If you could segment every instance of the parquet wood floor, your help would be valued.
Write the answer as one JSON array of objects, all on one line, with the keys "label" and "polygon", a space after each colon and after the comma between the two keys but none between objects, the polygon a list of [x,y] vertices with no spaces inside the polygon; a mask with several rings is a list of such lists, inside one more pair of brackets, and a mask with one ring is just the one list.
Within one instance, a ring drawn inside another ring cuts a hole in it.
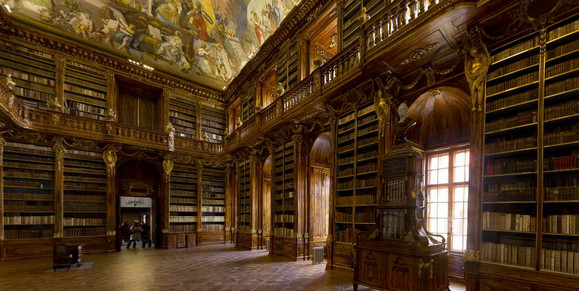
[{"label": "parquet wood floor", "polygon": [[[152,248],[123,250],[119,253],[97,254],[86,254],[83,260],[93,262],[91,268],[57,272],[51,272],[51,258],[41,258],[0,262],[0,291],[48,290],[55,291],[75,290],[86,291],[93,290],[114,291],[118,290],[135,291],[143,290],[147,291],[214,290],[321,290],[352,290],[352,274],[347,272],[325,270],[326,264],[312,265],[310,260],[294,262],[278,256],[270,256],[264,251],[241,251],[230,245],[211,245],[189,249],[167,250],[157,250]],[[451,286],[453,291],[465,290],[460,286]],[[370,290],[361,286],[358,290]]]}]

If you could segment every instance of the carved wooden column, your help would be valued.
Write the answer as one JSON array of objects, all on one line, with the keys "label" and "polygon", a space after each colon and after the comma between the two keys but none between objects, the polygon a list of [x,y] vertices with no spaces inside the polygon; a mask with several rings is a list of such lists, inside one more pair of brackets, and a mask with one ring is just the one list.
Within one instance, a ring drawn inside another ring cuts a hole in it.
[{"label": "carved wooden column", "polygon": [[62,137],[57,137],[55,141],[55,145],[53,147],[55,155],[55,174],[54,197],[54,238],[63,238],[63,222],[64,200],[64,157],[65,149],[63,143]]},{"label": "carved wooden column", "polygon": [[257,230],[259,226],[259,216],[260,214],[259,197],[260,194],[258,185],[260,181],[258,176],[259,158],[258,153],[256,149],[252,149],[249,159],[250,159],[250,194],[251,208],[250,213],[251,217],[250,221],[251,237],[251,249],[256,248],[258,244],[258,237]]},{"label": "carved wooden column", "polygon": [[256,194],[254,201],[257,209],[253,212],[257,214],[256,216],[257,226],[256,225],[257,239],[257,248],[262,249],[264,245],[263,238],[263,226],[264,210],[263,203],[264,199],[263,184],[264,179],[263,170],[263,164],[264,160],[262,156],[258,154],[255,159],[255,180],[256,182],[254,186],[256,190],[255,194]]},{"label": "carved wooden column", "polygon": [[234,208],[232,203],[233,201],[232,193],[234,193],[234,182],[231,178],[234,171],[231,164],[229,162],[226,166],[225,173],[226,184],[225,191],[225,242],[233,242],[233,237],[232,232],[235,214],[234,213]]},{"label": "carved wooden column", "polygon": [[201,108],[202,104],[203,103],[200,102],[196,103],[196,128],[197,126],[196,130],[195,139],[200,140],[202,135],[201,134]]},{"label": "carved wooden column", "polygon": [[336,161],[336,156],[337,148],[336,144],[337,124],[337,120],[335,111],[330,105],[325,105],[326,111],[329,117],[330,131],[330,145],[332,156],[330,160],[330,173],[329,206],[329,216],[328,218],[329,222],[328,235],[326,240],[327,256],[327,262],[326,269],[332,269],[333,263],[333,239],[334,231],[335,211],[335,183]]},{"label": "carved wooden column", "polygon": [[466,36],[467,42],[465,53],[465,75],[470,87],[472,105],[470,147],[471,145],[470,153],[469,178],[470,176],[468,202],[468,226],[467,249],[465,252],[465,278],[467,281],[467,289],[471,291],[478,290],[478,277],[474,274],[478,273],[478,263],[480,262],[481,216],[483,190],[484,154],[483,150],[484,140],[484,119],[483,106],[486,75],[490,64],[490,57],[486,45],[482,42],[480,32],[475,28],[471,28]]},{"label": "carved wooden column", "polygon": [[48,104],[49,108],[57,111],[62,112],[65,106],[64,81],[65,77],[64,76],[64,72],[65,64],[66,60],[63,55],[57,54],[55,56],[55,96],[52,100],[48,100]]},{"label": "carved wooden column", "polygon": [[[202,182],[203,162],[199,159],[197,166],[197,232],[203,231],[202,230],[202,218],[203,214],[202,209],[202,190],[203,180]],[[198,244],[199,242],[201,237],[202,236],[198,235]]]},{"label": "carved wooden column", "polygon": [[[161,125],[167,125],[170,123],[169,112],[171,95],[172,95],[170,91],[165,88],[162,91],[160,105],[161,114],[160,119]],[[160,126],[161,130],[164,126]]]},{"label": "carved wooden column", "polygon": [[174,164],[173,159],[171,155],[167,155],[164,159],[162,166],[163,166],[163,178],[160,184],[160,201],[162,202],[159,209],[163,211],[159,211],[161,216],[161,228],[163,236],[162,242],[162,247],[165,248],[172,247],[170,246],[174,244],[169,241],[170,236],[174,239],[176,239],[170,235],[170,223],[169,219],[170,213],[170,193],[171,173],[173,169]]},{"label": "carved wooden column", "polygon": [[111,70],[106,70],[107,90],[106,106],[107,108],[106,116],[106,120],[112,122],[116,122],[117,120],[117,92],[116,83],[114,78],[114,74]]},{"label": "carved wooden column", "polygon": [[294,131],[294,135],[292,137],[294,144],[295,157],[294,162],[295,182],[294,201],[295,209],[294,213],[295,233],[297,240],[297,257],[298,257],[304,254],[304,244],[306,228],[306,223],[307,216],[305,212],[306,210],[306,201],[305,197],[307,193],[307,185],[306,181],[307,177],[307,154],[304,153],[307,147],[305,142],[305,138],[301,132],[303,128],[300,125],[298,131]]},{"label": "carved wooden column", "polygon": [[117,192],[116,181],[116,165],[117,157],[115,149],[113,145],[108,145],[103,154],[103,159],[106,165],[107,169],[107,184],[106,201],[107,217],[106,215],[107,223],[107,248],[109,251],[117,249],[120,249],[120,240],[118,240],[118,244],[119,245],[115,246],[116,238],[116,214],[117,206],[116,208],[117,199],[116,190]]},{"label": "carved wooden column", "polygon": [[[0,188],[0,252],[2,249],[2,240],[4,240],[4,205],[3,200],[4,202],[4,174],[3,167],[4,169],[3,162],[5,139],[2,137],[0,132]],[[1,251],[0,253],[0,257],[2,257]],[[0,124],[3,127],[4,124]]]}]

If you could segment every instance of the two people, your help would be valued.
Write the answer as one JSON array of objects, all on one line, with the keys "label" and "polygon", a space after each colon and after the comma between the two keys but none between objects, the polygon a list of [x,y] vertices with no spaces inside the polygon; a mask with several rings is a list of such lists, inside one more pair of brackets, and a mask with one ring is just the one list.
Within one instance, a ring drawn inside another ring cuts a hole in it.
[{"label": "two people", "polygon": [[142,241],[142,246],[143,248],[148,244],[149,247],[151,247],[150,231],[151,227],[144,222],[140,222],[136,219],[133,224],[130,228],[130,237],[128,242],[127,249],[130,249],[132,242],[134,248],[136,248],[136,241]]}]

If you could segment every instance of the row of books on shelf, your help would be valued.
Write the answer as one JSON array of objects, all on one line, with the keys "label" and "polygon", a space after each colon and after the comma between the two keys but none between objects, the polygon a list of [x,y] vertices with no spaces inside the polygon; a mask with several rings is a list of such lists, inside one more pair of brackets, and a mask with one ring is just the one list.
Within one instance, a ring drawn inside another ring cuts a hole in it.
[{"label": "row of books on shelf", "polygon": [[22,150],[27,150],[34,151],[34,154],[39,154],[35,151],[41,151],[43,155],[52,155],[53,151],[50,147],[37,145],[29,144],[14,142],[7,142],[9,141],[5,142],[5,151],[7,150],[6,147],[11,148],[15,151],[20,152],[22,152]]},{"label": "row of books on shelf", "polygon": [[211,127],[220,128],[225,128],[225,121],[218,121],[206,119],[202,119],[201,122],[202,125],[211,126]]},{"label": "row of books on shelf", "polygon": [[370,151],[366,151],[361,153],[359,152],[358,151],[357,156],[358,160],[366,159],[376,157],[378,156],[378,151],[376,150],[372,150]]},{"label": "row of books on shelf", "polygon": [[196,206],[178,205],[170,205],[170,211],[173,212],[197,212],[197,208]]},{"label": "row of books on shelf", "polygon": [[339,128],[338,130],[338,134],[342,133],[354,128],[355,127],[355,123],[350,123],[346,125]]},{"label": "row of books on shelf", "polygon": [[282,214],[278,215],[274,215],[274,221],[277,223],[293,223],[294,221],[294,215],[292,214]]},{"label": "row of books on shelf", "polygon": [[336,241],[339,242],[353,242],[355,238],[356,238],[359,231],[358,230],[354,228],[348,227],[349,228],[338,230],[337,229],[335,233],[336,235]]},{"label": "row of books on shelf", "polygon": [[275,211],[294,211],[295,209],[295,208],[292,202],[287,204],[281,205],[276,205],[274,208]]},{"label": "row of books on shelf", "polygon": [[5,169],[4,173],[4,177],[19,178],[29,178],[40,179],[49,180],[54,179],[54,174],[52,173],[48,173],[45,171],[40,171],[24,169]]},{"label": "row of books on shelf", "polygon": [[546,77],[549,77],[561,74],[579,68],[579,58],[574,58],[576,59],[567,60],[547,67],[546,70]]},{"label": "row of books on shelf", "polygon": [[71,60],[67,60],[66,68],[72,68],[78,70],[84,71],[91,74],[96,77],[105,78],[103,70],[94,66],[94,64],[89,65],[78,62]]},{"label": "row of books on shelf", "polygon": [[557,118],[566,116],[579,114],[579,100],[575,99],[569,101],[552,106],[546,107],[544,115],[546,121]]},{"label": "row of books on shelf", "polygon": [[528,39],[520,42],[516,44],[500,50],[500,51],[493,53],[491,59],[492,63],[494,63],[513,55],[524,51],[539,45],[539,39],[538,35]]},{"label": "row of books on shelf", "polygon": [[378,136],[373,136],[363,139],[361,139],[357,141],[357,146],[360,147],[365,145],[374,144],[372,143],[377,143],[379,139],[378,140]]},{"label": "row of books on shelf", "polygon": [[485,202],[512,201],[534,201],[536,196],[536,182],[533,180],[525,180],[521,181],[509,182],[491,183],[487,183],[487,191],[483,194]]},{"label": "row of books on shelf", "polygon": [[[4,182],[4,187],[7,188],[18,188],[22,187],[33,188],[44,189],[48,191],[53,187],[53,182],[43,181],[34,181],[19,179],[5,179]],[[5,178],[9,178],[5,175],[4,176]],[[12,191],[14,190],[9,190]]]},{"label": "row of books on shelf", "polygon": [[368,162],[370,163],[366,163],[357,166],[357,173],[359,174],[366,173],[370,172],[377,171],[378,167],[378,166],[377,162]]},{"label": "row of books on shelf", "polygon": [[335,221],[338,222],[345,222],[349,223],[354,222],[354,217],[356,222],[357,223],[375,223],[375,218],[374,211],[372,211],[356,212],[355,214],[347,212],[341,212],[337,211],[335,215]]},{"label": "row of books on shelf", "polygon": [[87,74],[83,72],[80,72],[72,70],[67,70],[64,77],[65,83],[73,84],[74,85],[78,85],[90,88],[94,88],[99,91],[104,92],[107,90],[107,83],[106,79],[95,76],[91,74]]},{"label": "row of books on shelf", "polygon": [[563,214],[559,215],[548,215],[544,218],[543,223],[545,233],[563,234],[579,234],[579,214]]},{"label": "row of books on shelf", "polygon": [[55,170],[55,166],[52,164],[47,165],[45,164],[37,164],[31,165],[30,163],[26,162],[21,162],[5,161],[4,163],[4,167],[5,171],[11,171],[18,172],[24,170],[33,166],[34,170],[35,171],[40,170],[47,171],[51,172]]},{"label": "row of books on shelf", "polygon": [[205,215],[201,217],[201,221],[204,222],[223,222],[225,221],[225,217],[223,216],[209,216]]},{"label": "row of books on shelf", "polygon": [[15,70],[7,67],[0,67],[0,74],[6,76],[9,74],[12,75],[13,79],[19,79],[23,81],[33,82],[36,83],[47,86],[55,86],[55,81],[53,78],[49,78],[42,76],[25,72],[19,70]]},{"label": "row of books on shelf", "polygon": [[385,203],[396,203],[403,202],[406,196],[406,181],[403,177],[398,179],[390,179],[386,181],[385,186]]},{"label": "row of books on shelf", "polygon": [[[545,187],[545,197],[547,201],[560,201],[575,200],[579,200],[579,185],[575,184],[574,186],[551,187]],[[578,178],[573,178],[576,180]]]},{"label": "row of books on shelf", "polygon": [[348,122],[354,120],[355,116],[356,118],[355,112],[353,112],[345,116],[339,118],[338,121],[338,125],[340,125]]},{"label": "row of books on shelf", "polygon": [[173,124],[177,124],[177,123],[173,121],[186,121],[192,124],[193,125],[190,126],[195,127],[196,119],[195,114],[194,112],[190,113],[183,113],[178,111],[170,110],[169,115],[171,117],[171,121]]},{"label": "row of books on shelf", "polygon": [[537,122],[537,111],[526,111],[524,112],[518,112],[515,116],[505,117],[500,118],[486,123],[485,128],[486,132],[491,132],[518,126]]},{"label": "row of books on shelf", "polygon": [[[106,93],[101,92],[103,91],[98,91],[94,89],[87,89],[74,84],[66,83],[64,85],[64,90],[65,90],[89,96],[96,98],[102,99],[106,99]],[[78,82],[81,83],[86,83],[83,85],[93,85],[93,84],[85,82]],[[77,82],[79,81],[74,80]]]},{"label": "row of books on shelf", "polygon": [[34,82],[18,79],[13,79],[13,80],[16,84],[17,87],[25,88],[38,91],[41,92],[47,92],[51,93],[54,91],[54,87],[53,87],[49,85],[39,84]]},{"label": "row of books on shelf", "polygon": [[175,197],[171,197],[170,199],[170,203],[173,204],[195,204],[197,203],[197,199],[195,198],[189,198]]},{"label": "row of books on shelf", "polygon": [[350,163],[354,161],[354,157],[352,154],[351,156],[343,157],[337,159],[337,161],[338,165]]},{"label": "row of books on shelf", "polygon": [[82,206],[69,206],[65,205],[64,210],[64,212],[69,212],[73,213],[82,212],[94,213],[96,212],[105,213],[107,212],[105,204],[90,204],[92,205]]},{"label": "row of books on shelf", "polygon": [[77,175],[77,173],[71,174],[73,173],[65,173],[64,179],[65,183],[70,182],[80,182],[97,183],[106,184],[107,180],[105,177],[94,177],[82,175]]},{"label": "row of books on shelf", "polygon": [[[378,120],[376,115],[375,114],[373,115],[369,115],[362,118],[358,120],[358,125],[363,125],[372,121],[376,121]],[[368,107],[373,109],[372,110],[373,112],[374,108],[372,107]],[[358,133],[360,133],[360,130],[358,130]],[[362,115],[361,113],[360,115]]]},{"label": "row of books on shelf", "polygon": [[204,184],[203,186],[202,184],[203,191],[218,192],[224,192],[225,190],[224,186],[218,186],[208,185]]},{"label": "row of books on shelf", "polygon": [[406,235],[405,226],[405,217],[404,210],[396,210],[394,211],[382,212],[382,238],[394,238],[396,239],[403,238],[404,235]]},{"label": "row of books on shelf", "polygon": [[192,185],[180,185],[178,186],[183,188],[186,187],[190,187],[192,188],[187,190],[177,189],[171,188],[170,193],[171,191],[171,196],[187,196],[196,197],[197,195],[197,193],[195,185],[194,184]]},{"label": "row of books on shelf", "polygon": [[[4,151],[4,157],[3,155],[4,160],[11,160],[18,161],[24,163],[31,162],[29,161],[34,161],[36,166],[38,163],[35,162],[38,162],[52,164],[54,164],[54,158],[49,156],[44,156],[30,155],[25,153],[23,154],[19,153],[11,152],[9,148],[5,148]],[[51,154],[51,152],[46,152],[46,154]]]},{"label": "row of books on shelf", "polygon": [[579,76],[574,76],[576,77],[571,77],[563,80],[551,83],[547,83],[545,87],[545,96],[549,96],[563,92],[574,90],[578,88],[579,88]]},{"label": "row of books on shelf", "polygon": [[545,165],[544,163],[545,170],[555,170],[572,169],[579,168],[579,151],[573,151],[572,155],[557,157],[544,158]]},{"label": "row of books on shelf", "polygon": [[181,119],[173,118],[175,117],[171,116],[171,123],[176,126],[185,127],[180,129],[189,129],[194,131],[196,127],[196,126],[195,122],[185,120]]},{"label": "row of books on shelf", "polygon": [[207,204],[211,204],[224,205],[225,203],[225,201],[224,200],[212,199],[203,199],[202,202],[205,206]]},{"label": "row of books on shelf", "polygon": [[7,225],[27,225],[50,224],[54,224],[54,217],[55,216],[52,215],[48,216],[5,216],[4,219],[4,224]]},{"label": "row of books on shelf", "polygon": [[573,21],[568,23],[560,26],[548,31],[548,34],[549,40],[552,40],[560,37],[575,31],[579,29],[579,20],[575,20]]},{"label": "row of books on shelf", "polygon": [[4,199],[5,201],[12,200],[39,200],[52,201],[54,200],[54,196],[50,193],[46,194],[36,194],[16,193],[6,193],[6,189],[5,188]]},{"label": "row of books on shelf", "polygon": [[107,224],[107,220],[102,218],[82,218],[68,217],[64,217],[63,220],[63,225],[66,226],[92,226],[105,225]]},{"label": "row of books on shelf", "polygon": [[538,99],[538,91],[537,87],[532,89],[524,92],[506,96],[502,98],[490,101],[487,102],[486,109],[488,111],[492,111],[522,103]]},{"label": "row of books on shelf", "polygon": [[540,268],[544,270],[548,270],[552,271],[579,274],[579,251],[574,252],[570,251],[554,250],[542,248],[541,253],[541,257]]},{"label": "row of books on shelf", "polygon": [[79,183],[73,182],[68,182],[64,184],[64,189],[65,191],[80,190],[89,190],[92,192],[100,191],[101,192],[107,192],[106,187],[105,185],[101,183],[97,184]]},{"label": "row of books on shelf", "polygon": [[372,125],[359,130],[358,131],[358,137],[364,134],[377,131],[378,129],[378,124],[374,125]]},{"label": "row of books on shelf", "polygon": [[197,216],[177,216],[171,215],[169,218],[169,222],[174,223],[192,223],[197,221]]},{"label": "row of books on shelf", "polygon": [[[39,204],[35,205],[31,203],[38,203],[38,201],[4,201],[4,211],[9,212],[54,212],[54,205],[45,205]],[[20,204],[14,204],[18,202]],[[45,202],[44,200],[40,202]]]},{"label": "row of books on shelf", "polygon": [[536,147],[537,143],[537,139],[536,136],[531,136],[519,138],[509,139],[506,135],[498,138],[494,138],[488,142],[485,146],[485,154],[492,154],[515,150],[526,149]]},{"label": "row of books on shelf", "polygon": [[65,228],[64,231],[64,236],[68,237],[75,236],[91,236],[106,235],[106,228],[104,227],[96,227],[92,228]]},{"label": "row of books on shelf", "polygon": [[371,205],[376,203],[376,199],[375,195],[359,195],[355,196],[336,197],[336,206],[350,206],[354,205],[354,201],[356,205]]},{"label": "row of books on shelf", "polygon": [[349,181],[344,181],[338,182],[336,183],[337,189],[338,190],[348,190],[353,188],[354,186],[354,181],[352,180],[347,180]]},{"label": "row of books on shelf", "polygon": [[70,149],[66,149],[66,153],[71,155],[82,156],[87,156],[94,160],[98,161],[98,163],[92,162],[83,162],[78,160],[74,160],[74,163],[78,163],[85,164],[89,165],[100,164],[104,166],[104,162],[102,159],[102,154],[103,153],[80,150]]},{"label": "row of books on shelf", "polygon": [[348,143],[350,144],[343,145],[338,147],[338,152],[343,152],[348,151],[354,149],[355,145],[354,143]]},{"label": "row of books on shelf", "polygon": [[525,232],[534,232],[536,228],[536,217],[534,217],[529,214],[507,213],[495,212],[483,211],[483,220],[482,218],[483,229],[488,230],[514,231]]},{"label": "row of books on shelf", "polygon": [[525,74],[515,78],[504,81],[495,85],[487,86],[487,95],[491,95],[507,90],[517,87],[521,86],[537,81],[539,76],[539,71],[532,71],[532,72]]},{"label": "row of books on shelf", "polygon": [[225,228],[224,224],[202,224],[202,231],[223,231]]},{"label": "row of books on shelf", "polygon": [[567,124],[562,126],[554,128],[547,133],[544,134],[544,141],[545,145],[553,145],[572,142],[579,141],[579,124],[575,124],[571,125]]},{"label": "row of books on shelf", "polygon": [[279,237],[287,237],[289,238],[294,237],[294,230],[293,228],[279,227],[275,227],[273,230],[273,232],[274,236]]},{"label": "row of books on shelf", "polygon": [[4,232],[4,239],[20,239],[43,238],[52,238],[53,236],[53,229],[37,229],[31,230],[33,229],[17,230],[5,229]]},{"label": "row of books on shelf", "polygon": [[553,48],[548,49],[547,52],[547,59],[549,60],[568,53],[579,49],[579,39],[575,39],[575,40],[559,45]]},{"label": "row of books on shelf", "polygon": [[294,194],[293,191],[286,191],[285,193],[277,194],[274,195],[274,198],[275,200],[290,199],[294,198]]},{"label": "row of books on shelf", "polygon": [[[520,245],[511,243],[503,243],[483,242],[481,250],[481,258],[483,261],[525,267],[531,268],[534,267],[536,254],[535,247],[529,242],[525,241],[525,243]],[[513,239],[505,239],[505,241],[512,241],[517,243],[521,240]]]},{"label": "row of books on shelf", "polygon": [[179,232],[193,232],[197,230],[197,226],[193,224],[181,224],[175,225],[177,224],[171,224],[169,227],[170,232],[174,233]]},{"label": "row of books on shelf", "polygon": [[369,105],[363,108],[358,110],[358,116],[362,116],[375,111],[373,104],[369,104]]},{"label": "row of books on shelf", "polygon": [[[99,106],[93,105],[94,104],[83,103],[84,100],[76,101],[78,100],[66,100],[66,108],[67,110],[72,109],[94,114],[99,115],[104,115],[106,111],[105,105],[104,103]],[[68,111],[66,111],[66,113],[71,113]],[[79,98],[75,98],[73,99],[77,99]]]},{"label": "row of books on shelf", "polygon": [[225,207],[221,206],[202,206],[202,211],[205,212],[225,212]]},{"label": "row of books on shelf", "polygon": [[487,76],[487,80],[488,80],[502,76],[502,75],[510,73],[530,66],[535,65],[539,63],[539,54],[534,54],[527,57],[523,58],[519,60],[503,66],[498,67],[490,71]]},{"label": "row of books on shelf", "polygon": [[357,179],[356,184],[358,188],[371,187],[377,186],[376,185],[376,178],[372,178],[362,179],[358,178],[360,179]]},{"label": "row of books on shelf", "polygon": [[353,175],[354,169],[353,167],[350,167],[346,168],[341,169],[343,170],[338,170],[338,178],[345,176],[348,176]]}]

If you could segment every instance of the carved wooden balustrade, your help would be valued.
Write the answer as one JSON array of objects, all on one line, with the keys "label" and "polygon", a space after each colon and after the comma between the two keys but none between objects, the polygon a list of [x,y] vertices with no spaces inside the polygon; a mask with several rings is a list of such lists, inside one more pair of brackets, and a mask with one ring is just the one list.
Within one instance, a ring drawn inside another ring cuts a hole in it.
[{"label": "carved wooden balustrade", "polygon": [[386,7],[365,23],[363,31],[365,42],[365,47],[366,55],[374,53],[379,53],[376,48],[388,42],[389,38],[397,32],[402,30],[405,26],[422,16],[441,2],[446,2],[443,0],[398,0]]},{"label": "carved wooden balustrade", "polygon": [[[74,137],[87,138],[91,138],[135,145],[144,146],[161,150],[168,150],[168,135],[163,132],[124,125],[113,122],[101,121],[88,118],[79,117],[56,111],[48,110],[34,107],[23,102],[13,94],[12,90],[8,88],[4,81],[0,81],[0,106],[5,113],[11,118],[14,123],[24,128],[57,134],[70,135]],[[224,151],[222,143],[213,143],[177,136],[175,139],[175,149],[187,151],[193,150],[216,154],[220,154]]]},{"label": "carved wooden balustrade", "polygon": [[337,55],[321,67],[321,79],[322,89],[330,86],[334,86],[353,74],[357,72],[360,73],[360,65],[362,61],[361,49],[359,43],[355,43],[344,50]]}]

